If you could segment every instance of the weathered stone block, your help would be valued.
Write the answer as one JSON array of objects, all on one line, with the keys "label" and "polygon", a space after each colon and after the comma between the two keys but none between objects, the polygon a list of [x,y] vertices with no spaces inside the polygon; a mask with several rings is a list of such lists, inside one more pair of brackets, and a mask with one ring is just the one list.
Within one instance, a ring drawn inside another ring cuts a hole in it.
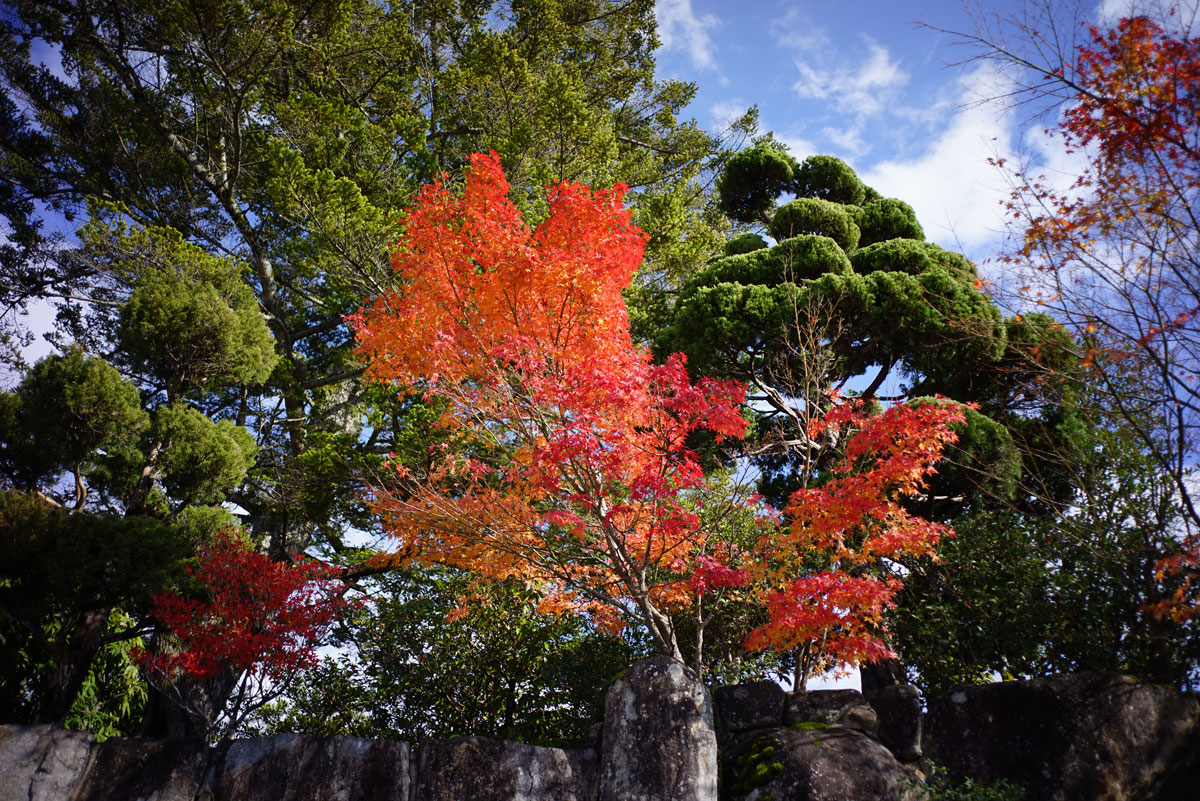
[{"label": "weathered stone block", "polygon": [[0,801],[59,801],[70,797],[84,777],[94,740],[89,733],[66,730],[47,725],[33,726],[8,725],[0,727]]},{"label": "weathered stone block", "polygon": [[735,761],[735,766],[727,775],[727,796],[735,801],[761,801],[768,798],[777,801],[916,801],[921,797],[914,779],[885,747],[862,733],[851,728],[780,729],[763,735]]},{"label": "weathered stone block", "polygon": [[343,737],[315,738],[298,735],[276,736],[233,741],[214,765],[212,793],[214,801],[399,801],[408,800],[410,785],[410,756],[408,744],[404,742]]},{"label": "weathered stone block", "polygon": [[90,768],[77,796],[78,801],[193,801],[203,787],[213,753],[202,739],[168,739],[112,738],[96,746]]},{"label": "weathered stone block", "polygon": [[872,707],[864,703],[851,707],[836,719],[831,725],[855,730],[874,738],[878,738],[879,723],[877,714]]},{"label": "weathered stone block", "polygon": [[1025,788],[1027,798],[1042,801],[1123,801],[1152,798],[1151,789],[1182,762],[1200,735],[1200,701],[1195,694],[1182,694],[1171,687],[1140,685],[1121,675],[1108,673],[1085,673],[961,688],[930,702],[923,742],[926,757],[947,768],[953,779],[971,778],[988,783],[1004,778]]},{"label": "weathered stone block", "polygon": [[866,700],[875,711],[879,720],[878,739],[901,760],[910,761],[921,757],[922,710],[923,702],[919,691],[914,685],[894,685],[876,690],[869,691],[864,694]]},{"label": "weathered stone block", "polygon": [[839,689],[833,690],[794,691],[787,694],[783,722],[786,727],[803,722],[817,722],[831,724],[852,708],[865,704],[862,694],[855,690]]},{"label": "weathered stone block", "polygon": [[719,723],[728,731],[737,732],[754,729],[777,728],[782,724],[785,696],[783,689],[772,680],[719,687],[714,692],[714,701]]},{"label": "weathered stone block", "polygon": [[415,801],[595,801],[597,793],[597,772],[596,753],[591,749],[568,750],[533,746],[516,742],[479,737],[466,737],[461,739],[423,741],[418,748]]},{"label": "weathered stone block", "polygon": [[706,688],[693,671],[667,657],[657,656],[634,663],[624,678],[611,687],[606,697],[599,794],[600,801],[713,801],[717,798],[717,748],[712,701]]}]

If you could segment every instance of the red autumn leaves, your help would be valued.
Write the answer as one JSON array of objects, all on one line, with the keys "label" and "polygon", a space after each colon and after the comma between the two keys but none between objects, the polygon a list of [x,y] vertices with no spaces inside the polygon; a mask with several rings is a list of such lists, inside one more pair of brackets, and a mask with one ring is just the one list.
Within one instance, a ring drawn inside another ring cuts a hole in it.
[{"label": "red autumn leaves", "polygon": [[230,531],[221,531],[199,553],[197,566],[188,571],[201,588],[201,598],[173,592],[158,593],[152,598],[155,618],[177,636],[180,647],[154,652],[138,651],[138,662],[169,680],[182,673],[201,680],[227,672],[261,674],[278,681],[315,662],[315,646],[347,604],[335,570],[317,561],[302,561],[291,564],[273,561],[268,556],[253,551]]},{"label": "red autumn leaves", "polygon": [[[699,492],[705,476],[687,442],[694,431],[706,430],[718,440],[743,437],[745,388],[731,381],[691,380],[678,353],[659,366],[631,339],[622,291],[641,262],[644,238],[620,203],[624,187],[598,191],[567,183],[550,190],[547,219],[531,229],[511,201],[498,157],[475,155],[461,195],[437,183],[424,189],[404,223],[406,234],[393,260],[402,289],[380,297],[351,321],[373,376],[442,406],[440,425],[448,438],[425,475],[407,474],[376,489],[376,507],[404,552],[421,561],[465,567],[488,579],[518,578],[543,592],[545,610],[577,612],[612,630],[634,621],[646,627],[662,652],[680,654],[669,617],[716,588],[738,588],[745,599],[767,606],[772,622],[753,633],[752,646],[788,648],[817,638],[843,661],[884,656],[881,616],[899,586],[886,561],[904,554],[929,553],[943,529],[905,513],[900,500],[918,493],[962,414],[954,404],[902,405],[874,415],[844,403],[819,423],[852,435],[835,477],[820,488],[798,492],[788,506],[789,527],[767,526],[753,544],[727,542],[700,524]],[[804,572],[818,554],[827,569]]]}]

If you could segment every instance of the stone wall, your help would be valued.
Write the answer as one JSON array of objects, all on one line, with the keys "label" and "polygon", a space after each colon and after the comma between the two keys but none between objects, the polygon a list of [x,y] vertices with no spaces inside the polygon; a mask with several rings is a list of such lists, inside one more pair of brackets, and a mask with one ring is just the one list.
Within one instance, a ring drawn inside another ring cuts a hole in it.
[{"label": "stone wall", "polygon": [[919,801],[921,779],[931,762],[944,766],[953,779],[1008,780],[1026,788],[1025,801],[1197,801],[1200,797],[1200,698],[1168,688],[1141,685],[1116,674],[1082,674],[964,688],[924,705],[914,687],[890,687],[863,694],[853,691],[786,692],[769,682],[718,688],[712,697],[691,671],[662,657],[639,662],[609,691],[599,740],[588,748],[564,750],[478,737],[425,741],[413,748],[404,742],[288,735],[242,740],[211,747],[198,740],[113,739],[98,744],[86,733],[31,726],[0,726],[0,801],[542,801],[808,801]]}]

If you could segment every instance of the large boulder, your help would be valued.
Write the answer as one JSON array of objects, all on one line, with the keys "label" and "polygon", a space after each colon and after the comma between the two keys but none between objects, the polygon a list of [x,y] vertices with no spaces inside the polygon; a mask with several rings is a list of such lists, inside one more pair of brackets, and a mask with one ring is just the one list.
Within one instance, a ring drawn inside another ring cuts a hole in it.
[{"label": "large boulder", "polygon": [[164,739],[114,738],[95,746],[90,767],[74,798],[78,801],[191,801],[200,796],[217,801],[366,801],[370,799],[407,799],[410,791],[410,764],[408,744],[402,742],[353,738],[315,738],[298,735],[277,736],[236,740],[211,749],[202,739]]},{"label": "large boulder", "polygon": [[0,801],[58,801],[69,798],[83,779],[94,743],[92,736],[86,732],[70,731],[47,725],[33,726],[8,725],[0,727]]},{"label": "large boulder", "polygon": [[338,737],[316,738],[299,735],[274,736],[233,741],[215,762],[212,792],[214,801],[356,801],[380,799],[408,799],[410,787],[410,756],[407,742]]},{"label": "large boulder", "polygon": [[857,730],[811,722],[798,724],[801,728],[781,729],[761,735],[727,768],[725,796],[735,801],[868,801],[918,801],[921,797],[918,783],[887,749],[878,742]]},{"label": "large boulder", "polygon": [[847,689],[832,689],[830,690],[794,691],[787,695],[783,722],[785,726],[813,722],[855,729],[872,736],[876,736],[878,729],[878,716],[859,691]]},{"label": "large boulder", "polygon": [[1149,801],[1195,801],[1200,783],[1200,736],[1195,736],[1186,753],[1167,770],[1155,783],[1145,797]]},{"label": "large boulder", "polygon": [[[596,753],[591,749],[568,750],[533,746],[516,742],[480,737],[466,737],[452,740],[431,740],[422,742],[418,750],[415,801],[595,801],[597,792],[597,774]],[[407,796],[395,795],[402,801]]]},{"label": "large boulder", "polygon": [[911,684],[887,686],[864,693],[865,699],[876,713],[878,720],[878,739],[899,758],[906,761],[916,760],[922,755],[921,744],[923,702],[919,689]]},{"label": "large boulder", "polygon": [[600,801],[712,801],[717,798],[718,760],[712,701],[706,687],[693,671],[668,657],[656,656],[635,663],[623,678],[610,688],[606,697],[599,794]]},{"label": "large boulder", "polygon": [[[1200,737],[1200,698],[1165,686],[1139,685],[1128,677],[1109,673],[1081,673],[961,688],[930,702],[925,724],[923,751],[932,762],[946,767],[953,780],[972,778],[989,784],[1003,778],[1026,789],[1026,798],[1042,801],[1137,801],[1173,798],[1154,787],[1185,787],[1190,779],[1176,775]],[[1190,784],[1193,799],[1197,784]]]},{"label": "large boulder", "polygon": [[134,798],[140,801],[194,801],[208,776],[212,752],[205,741],[199,738],[182,739],[112,738],[96,746],[86,777],[75,798],[81,801],[127,801]]},{"label": "large boulder", "polygon": [[778,683],[770,680],[718,687],[713,694],[718,721],[723,729],[729,732],[739,732],[756,729],[778,728],[782,723],[784,713],[785,693]]}]

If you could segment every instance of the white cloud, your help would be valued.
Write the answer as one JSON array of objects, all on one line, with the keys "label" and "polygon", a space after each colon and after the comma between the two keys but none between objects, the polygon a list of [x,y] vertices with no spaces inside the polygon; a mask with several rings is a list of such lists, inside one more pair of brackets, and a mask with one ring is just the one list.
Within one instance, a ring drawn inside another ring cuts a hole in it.
[{"label": "white cloud", "polygon": [[712,69],[716,67],[710,31],[720,26],[720,21],[716,16],[706,13],[698,16],[693,9],[691,0],[655,0],[655,14],[658,24],[658,31],[664,51],[686,51],[694,67],[698,69]]},{"label": "white cloud", "polygon": [[821,129],[824,140],[832,144],[833,148],[829,155],[838,155],[848,161],[854,162],[862,155],[870,150],[870,145],[867,140],[865,123],[860,120],[849,126],[826,126]]},{"label": "white cloud", "polygon": [[809,156],[819,153],[817,145],[812,141],[806,138],[783,133],[783,134],[776,132],[775,138],[787,147],[790,154],[800,162]]},{"label": "white cloud", "polygon": [[1163,22],[1169,28],[1175,28],[1194,33],[1200,20],[1200,4],[1195,0],[1102,0],[1097,10],[1098,21],[1106,25],[1115,24],[1120,18],[1138,15],[1145,15]]},{"label": "white cloud", "polygon": [[891,57],[887,48],[868,38],[869,55],[866,59],[852,66],[841,66],[830,69],[814,66],[804,61],[796,62],[801,76],[792,87],[801,99],[828,99],[860,116],[873,116],[883,110],[886,100],[898,89],[906,84],[909,77]]},{"label": "white cloud", "polygon": [[738,96],[731,99],[714,103],[710,108],[711,126],[715,131],[722,131],[728,129],[733,122],[745,114],[750,105]]},{"label": "white cloud", "polygon": [[[1012,109],[977,103],[960,107],[936,138],[915,159],[880,162],[862,173],[863,180],[886,196],[899,197],[912,205],[930,240],[963,251],[976,260],[992,255],[1001,238],[1005,223],[1001,204],[1010,192],[1003,176],[987,159],[994,157],[1013,158],[1013,129],[1017,114]],[[981,67],[965,77],[960,85],[962,97],[967,98],[982,84],[997,80],[987,67]]]},{"label": "white cloud", "polygon": [[810,51],[827,50],[831,43],[824,29],[813,24],[810,18],[800,12],[798,6],[791,6],[783,16],[771,21],[769,28],[770,36],[779,47]]},{"label": "white cloud", "polygon": [[851,160],[858,160],[871,149],[872,137],[867,135],[867,123],[886,114],[904,116],[908,111],[900,99],[902,90],[909,83],[909,76],[886,47],[864,35],[865,50],[832,62],[828,53],[843,53],[837,47],[800,52],[795,62],[800,77],[791,88],[801,100],[819,101],[823,116],[828,119],[830,111],[836,111],[836,123],[823,127],[822,134],[843,156]]}]

